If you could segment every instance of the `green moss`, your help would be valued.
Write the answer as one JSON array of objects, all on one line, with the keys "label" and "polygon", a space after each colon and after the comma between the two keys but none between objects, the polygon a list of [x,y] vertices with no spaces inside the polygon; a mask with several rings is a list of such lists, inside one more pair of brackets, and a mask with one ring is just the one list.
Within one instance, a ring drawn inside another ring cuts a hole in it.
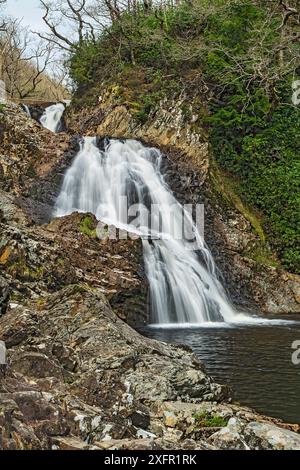
[{"label": "green moss", "polygon": [[254,261],[255,261],[260,264],[269,267],[278,268],[280,267],[280,263],[272,258],[268,256],[267,256],[263,253],[259,253],[253,256]]},{"label": "green moss", "polygon": [[24,259],[20,259],[10,265],[7,269],[8,273],[12,275],[17,276],[26,280],[33,281],[38,281],[44,278],[45,272],[45,268],[43,267],[39,267],[35,268],[28,266],[28,265]]},{"label": "green moss", "polygon": [[211,156],[211,163],[210,176],[214,193],[217,195],[217,199],[221,198],[226,205],[227,202],[229,210],[233,205],[250,223],[254,231],[258,236],[262,243],[266,243],[266,237],[261,222],[260,217],[250,208],[245,205],[239,195],[240,189],[240,185],[238,180],[234,180],[231,176],[226,174],[220,170],[216,162],[215,162]]},{"label": "green moss", "polygon": [[46,299],[45,298],[41,298],[36,301],[36,306],[37,310],[43,310],[44,307],[46,303]]},{"label": "green moss", "polygon": [[225,419],[219,416],[205,413],[200,413],[198,414],[196,413],[191,416],[194,418],[195,422],[197,428],[208,427],[224,427],[228,424],[227,423]]},{"label": "green moss", "polygon": [[95,223],[92,217],[88,216],[85,216],[82,220],[80,224],[80,230],[82,234],[87,235],[87,236],[92,238],[96,238],[97,236],[96,230]]},{"label": "green moss", "polygon": [[274,255],[266,246],[261,246],[263,247],[256,247],[252,249],[254,250],[248,251],[244,254],[244,255],[254,260],[258,264],[263,266],[276,268],[280,268],[281,265]]}]

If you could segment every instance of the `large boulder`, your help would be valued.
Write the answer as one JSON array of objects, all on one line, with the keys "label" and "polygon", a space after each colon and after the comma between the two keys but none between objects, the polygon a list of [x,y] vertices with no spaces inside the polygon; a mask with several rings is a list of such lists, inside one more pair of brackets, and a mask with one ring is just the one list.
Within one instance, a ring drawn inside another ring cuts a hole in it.
[{"label": "large boulder", "polygon": [[[178,346],[171,346],[143,337],[115,315],[100,289],[73,285],[30,304],[13,306],[0,321],[0,337],[5,343],[8,350],[8,363],[5,378],[1,383],[0,404],[2,415],[0,422],[0,440],[2,448],[50,448],[54,445],[64,448],[68,443],[72,448],[70,438],[91,443],[105,441],[109,439],[134,439],[142,438],[148,439],[157,437],[151,429],[151,410],[155,403],[167,400],[176,400],[200,402],[207,399],[219,401],[228,397],[228,389],[217,384],[207,375],[202,364],[189,349]],[[191,383],[183,385],[182,376],[193,378]],[[60,436],[67,436],[68,440],[59,440]]]}]

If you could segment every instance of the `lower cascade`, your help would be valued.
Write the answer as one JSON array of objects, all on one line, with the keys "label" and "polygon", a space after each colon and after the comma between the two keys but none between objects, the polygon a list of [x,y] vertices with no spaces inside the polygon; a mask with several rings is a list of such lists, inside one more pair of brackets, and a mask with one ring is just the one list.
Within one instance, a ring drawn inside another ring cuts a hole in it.
[{"label": "lower cascade", "polygon": [[[131,140],[105,139],[103,151],[97,145],[97,137],[84,137],[80,150],[64,177],[63,185],[55,205],[54,216],[61,217],[76,211],[93,213],[98,220],[139,234],[142,239],[146,271],[150,287],[151,308],[152,322],[158,324],[197,324],[205,322],[233,322],[246,316],[237,313],[228,299],[224,289],[217,276],[213,258],[189,212],[175,198],[164,180],[161,170],[162,157],[157,149],[144,147],[139,141]],[[181,236],[183,219],[184,221],[184,236]]]},{"label": "lower cascade", "polygon": [[62,117],[65,110],[65,107],[63,103],[57,103],[55,104],[50,106],[46,108],[43,114],[40,119],[40,124],[41,122],[42,126],[49,130],[53,132],[57,132],[60,130]]}]

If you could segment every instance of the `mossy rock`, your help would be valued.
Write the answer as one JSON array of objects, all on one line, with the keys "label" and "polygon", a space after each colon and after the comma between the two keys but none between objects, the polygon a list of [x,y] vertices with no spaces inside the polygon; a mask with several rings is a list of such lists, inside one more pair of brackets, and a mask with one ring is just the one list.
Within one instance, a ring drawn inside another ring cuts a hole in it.
[{"label": "mossy rock", "polygon": [[213,415],[203,412],[205,413],[195,413],[192,417],[194,418],[195,422],[197,428],[210,427],[224,427],[227,425],[227,421],[222,417],[217,415]]},{"label": "mossy rock", "polygon": [[95,222],[92,217],[87,215],[82,220],[80,224],[80,229],[81,233],[89,237],[93,238],[97,238],[97,236]]}]

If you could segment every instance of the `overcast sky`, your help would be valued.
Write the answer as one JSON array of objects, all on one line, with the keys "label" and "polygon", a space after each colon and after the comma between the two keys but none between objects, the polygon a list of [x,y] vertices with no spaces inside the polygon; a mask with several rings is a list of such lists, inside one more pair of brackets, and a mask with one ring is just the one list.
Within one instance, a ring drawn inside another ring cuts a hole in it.
[{"label": "overcast sky", "polygon": [[44,24],[42,18],[42,13],[39,7],[39,0],[7,0],[6,13],[16,18],[23,19],[23,24],[30,26],[30,29],[35,30],[45,30]]}]

